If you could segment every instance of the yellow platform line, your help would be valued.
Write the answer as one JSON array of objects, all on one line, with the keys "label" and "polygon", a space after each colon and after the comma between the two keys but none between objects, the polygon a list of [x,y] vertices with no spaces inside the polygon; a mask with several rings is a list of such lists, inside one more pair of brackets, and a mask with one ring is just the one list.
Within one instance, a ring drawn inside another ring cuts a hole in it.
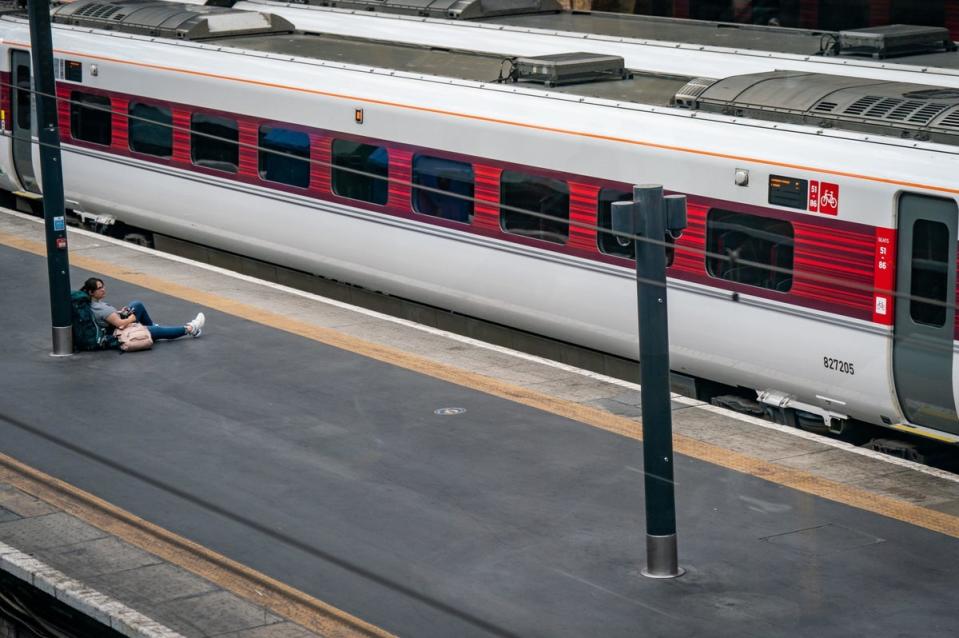
[{"label": "yellow platform line", "polygon": [[[214,294],[164,280],[117,264],[80,255],[70,255],[73,265],[178,298],[403,368],[528,406],[636,440],[642,440],[641,424],[630,419],[515,385],[477,373],[467,371],[394,348],[341,333],[333,329],[317,326]],[[803,492],[958,538],[959,534],[959,517],[954,516],[798,470],[729,450],[682,435],[673,435],[674,449],[678,453],[725,468],[767,480]],[[38,242],[0,233],[0,244],[45,256],[45,247]]]}]

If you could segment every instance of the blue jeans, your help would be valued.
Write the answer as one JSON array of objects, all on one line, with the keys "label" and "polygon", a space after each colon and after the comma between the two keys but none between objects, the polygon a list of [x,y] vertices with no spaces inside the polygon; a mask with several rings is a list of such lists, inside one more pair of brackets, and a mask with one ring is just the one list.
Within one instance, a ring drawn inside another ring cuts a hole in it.
[{"label": "blue jeans", "polygon": [[154,341],[159,340],[170,340],[179,338],[188,334],[185,326],[163,326],[154,324],[143,303],[139,301],[133,301],[127,306],[134,314],[138,322],[147,327]]}]

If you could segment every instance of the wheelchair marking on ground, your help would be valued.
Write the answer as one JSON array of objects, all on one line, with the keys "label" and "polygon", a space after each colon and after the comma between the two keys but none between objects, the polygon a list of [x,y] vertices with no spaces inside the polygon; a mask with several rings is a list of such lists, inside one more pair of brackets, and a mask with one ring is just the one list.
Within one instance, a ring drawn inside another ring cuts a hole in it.
[{"label": "wheelchair marking on ground", "polygon": [[[366,341],[331,329],[313,325],[214,294],[127,269],[110,262],[75,254],[70,258],[74,266],[100,273],[126,282],[332,346],[445,381],[528,406],[636,440],[642,440],[642,423],[594,408],[550,396],[477,373],[466,371],[391,347]],[[816,496],[959,538],[959,517],[870,492],[866,490],[820,477],[805,471],[793,469],[681,435],[673,435],[675,452]],[[0,243],[34,254],[45,255],[45,247],[38,242],[0,233]]]}]

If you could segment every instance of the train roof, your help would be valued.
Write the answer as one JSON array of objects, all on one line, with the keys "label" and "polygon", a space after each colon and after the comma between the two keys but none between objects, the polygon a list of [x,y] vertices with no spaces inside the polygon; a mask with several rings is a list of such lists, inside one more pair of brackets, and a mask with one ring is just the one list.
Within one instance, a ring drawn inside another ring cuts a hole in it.
[{"label": "train roof", "polygon": [[[840,31],[816,30],[604,12],[564,11],[555,0],[520,0],[513,2],[492,3],[487,0],[303,0],[295,3],[369,13],[421,16],[431,18],[475,22],[514,28],[581,34],[585,37],[622,38],[749,51],[807,56],[834,56],[883,60],[923,67],[959,70],[959,53],[945,28],[908,25],[890,25]],[[231,4],[236,0],[210,0],[211,3]]]},{"label": "train roof", "polygon": [[508,84],[517,87],[592,99],[651,106],[671,106],[770,122],[779,122],[875,134],[959,146],[959,89],[794,71],[779,71],[719,78],[694,78],[626,69],[620,57],[574,51],[526,58],[472,51],[440,49],[418,45],[325,34],[294,32],[288,22],[265,13],[146,0],[78,0],[53,10],[53,22],[180,40],[192,40],[279,57],[317,60],[471,82]]}]

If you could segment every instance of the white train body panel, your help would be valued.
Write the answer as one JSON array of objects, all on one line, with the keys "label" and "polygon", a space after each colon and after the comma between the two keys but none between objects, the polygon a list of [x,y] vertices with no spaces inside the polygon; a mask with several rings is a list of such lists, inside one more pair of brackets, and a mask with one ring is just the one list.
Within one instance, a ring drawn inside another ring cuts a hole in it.
[{"label": "white train body panel", "polygon": [[[955,198],[959,155],[946,146],[864,138],[862,134],[817,131],[803,127],[751,123],[720,116],[632,105],[628,108],[529,89],[447,81],[306,61],[294,62],[203,46],[58,27],[54,31],[56,50],[98,67],[98,76],[84,79],[85,86],[437,150],[625,183],[659,183],[670,191],[767,208],[767,176],[785,171],[803,179],[829,178],[841,186],[843,221],[885,228],[896,227],[896,195],[904,190]],[[111,214],[130,224],[356,284],[627,357],[637,357],[635,287],[632,269],[354,207],[99,151],[65,144],[63,163],[67,198],[86,210]],[[672,368],[729,384],[785,392],[808,405],[876,423],[884,416],[903,421],[891,371],[891,327],[746,294],[733,303],[729,293],[698,282],[671,281],[669,302]],[[8,49],[28,40],[26,22],[0,21],[4,43],[4,70],[9,70]],[[839,377],[823,367],[823,356],[856,362],[856,375]],[[13,174],[8,136],[0,141],[4,179]],[[750,187],[735,186],[735,169],[750,170]],[[364,108],[363,126],[354,123],[354,108]]]}]

